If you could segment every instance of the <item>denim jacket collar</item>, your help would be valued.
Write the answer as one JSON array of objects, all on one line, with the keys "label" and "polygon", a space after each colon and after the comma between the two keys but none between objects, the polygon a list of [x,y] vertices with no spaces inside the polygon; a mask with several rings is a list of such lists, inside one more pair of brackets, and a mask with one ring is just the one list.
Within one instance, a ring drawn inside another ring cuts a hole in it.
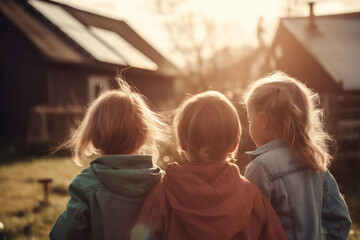
[{"label": "denim jacket collar", "polygon": [[288,146],[284,139],[275,139],[277,140],[273,140],[259,147],[255,150],[253,151],[249,151],[245,153],[248,154],[250,155],[250,160],[254,160],[259,155],[272,150],[279,148],[286,147]]}]

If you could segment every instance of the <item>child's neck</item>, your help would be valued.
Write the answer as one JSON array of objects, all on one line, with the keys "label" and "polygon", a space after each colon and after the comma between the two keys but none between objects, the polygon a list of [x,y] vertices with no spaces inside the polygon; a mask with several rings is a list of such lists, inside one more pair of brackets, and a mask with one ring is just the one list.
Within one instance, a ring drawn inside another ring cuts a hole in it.
[{"label": "child's neck", "polygon": [[139,155],[140,153],[140,151],[138,150],[134,151],[130,153],[113,153],[109,154],[104,152],[105,151],[99,150],[99,152],[100,156],[113,155]]},{"label": "child's neck", "polygon": [[274,138],[268,139],[269,140],[262,142],[264,143],[259,146],[256,147],[260,147],[269,143],[276,140],[282,139],[282,137],[278,138]]}]

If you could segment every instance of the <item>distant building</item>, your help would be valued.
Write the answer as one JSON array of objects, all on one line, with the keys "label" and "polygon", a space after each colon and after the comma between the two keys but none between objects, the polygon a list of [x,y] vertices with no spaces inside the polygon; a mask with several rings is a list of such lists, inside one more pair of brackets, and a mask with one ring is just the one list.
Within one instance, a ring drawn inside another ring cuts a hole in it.
[{"label": "distant building", "polygon": [[273,42],[271,48],[268,60],[270,70],[280,69],[306,82],[308,86],[313,88],[321,92],[335,92],[360,90],[360,83],[359,79],[360,73],[360,12],[347,14],[306,17],[282,18]]},{"label": "distant building", "polygon": [[359,169],[360,147],[360,12],[334,15],[318,16],[314,16],[312,3],[309,17],[301,17],[283,18],[281,19],[273,42],[266,60],[266,67],[264,72],[270,72],[276,70],[281,70],[294,77],[306,83],[307,86],[316,90],[320,93],[322,103],[328,113],[329,123],[329,127],[335,135],[340,147],[337,155],[342,159],[346,159],[349,165]]},{"label": "distant building", "polygon": [[[46,112],[60,112],[53,109],[60,105],[64,106],[69,105],[84,106],[95,99],[101,88],[111,88],[115,86],[111,79],[117,72],[131,65],[125,76],[127,81],[131,82],[146,96],[155,103],[170,98],[173,93],[173,81],[178,73],[177,68],[148,43],[124,21],[118,20],[88,12],[62,4],[50,1],[30,0],[0,0],[0,136],[4,138],[15,137],[24,138],[29,130],[27,126],[35,124],[30,122],[31,109],[42,109]],[[39,115],[36,119],[44,119]],[[34,106],[47,106],[42,108]]]}]

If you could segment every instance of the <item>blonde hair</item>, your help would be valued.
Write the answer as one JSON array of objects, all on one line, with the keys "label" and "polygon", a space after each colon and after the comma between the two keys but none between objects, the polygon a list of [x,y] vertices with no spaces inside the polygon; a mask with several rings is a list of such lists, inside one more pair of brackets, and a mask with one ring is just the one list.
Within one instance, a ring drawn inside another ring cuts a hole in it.
[{"label": "blonde hair", "polygon": [[329,148],[328,143],[334,141],[324,129],[324,122],[323,111],[320,107],[320,102],[318,94],[306,87],[306,85],[291,77],[281,72],[276,72],[264,78],[254,82],[249,88],[245,96],[245,102],[248,108],[252,109],[257,113],[264,113],[268,115],[275,133],[280,133],[283,138],[304,163],[307,166],[316,170],[325,171],[329,164],[332,157],[329,153]]},{"label": "blonde hair", "polygon": [[[189,153],[195,161],[214,161],[221,160],[228,156],[229,150],[235,144],[239,141],[241,133],[240,123],[236,109],[230,101],[221,93],[214,91],[207,91],[191,97],[183,102],[176,111],[173,126],[175,135],[177,140],[178,149],[181,153],[183,147],[188,155]],[[236,147],[230,157],[234,158],[238,147]]]},{"label": "blonde hair", "polygon": [[135,91],[123,80],[117,78],[119,85],[119,89],[105,91],[100,94],[97,99],[92,102],[87,110],[83,119],[78,127],[68,140],[59,146],[60,150],[62,148],[71,149],[74,163],[82,165],[84,159],[93,155],[100,155],[130,154],[137,153],[142,154],[152,154],[155,159],[158,155],[158,142],[166,140],[166,125],[160,120],[160,116],[149,108],[144,97]]}]

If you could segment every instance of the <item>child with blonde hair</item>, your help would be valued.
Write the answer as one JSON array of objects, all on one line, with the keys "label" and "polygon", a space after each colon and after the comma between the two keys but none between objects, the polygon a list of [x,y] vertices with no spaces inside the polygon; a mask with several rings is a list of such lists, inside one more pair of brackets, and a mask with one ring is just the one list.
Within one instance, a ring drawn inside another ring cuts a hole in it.
[{"label": "child with blonde hair", "polygon": [[160,120],[157,114],[150,110],[143,96],[132,90],[126,82],[119,79],[119,89],[102,92],[98,98],[89,106],[81,123],[69,140],[59,147],[70,149],[73,153],[73,160],[77,163],[82,163],[84,158],[96,155],[101,156],[96,159],[73,180],[69,187],[70,199],[65,210],[57,219],[50,233],[50,239],[129,239],[130,234],[146,195],[151,189],[163,177],[163,171],[153,163],[151,154],[156,155],[157,151],[157,143],[164,139],[163,129],[165,125]]},{"label": "child with blonde hair", "polygon": [[274,239],[278,240],[285,239],[285,234],[280,222],[269,201],[256,187],[241,176],[237,166],[228,162],[236,153],[240,137],[240,122],[235,108],[225,96],[215,91],[208,91],[189,98],[177,109],[173,125],[179,150],[185,153],[188,163],[181,166],[177,164],[171,164],[167,166],[164,178],[149,194],[145,201],[135,228],[132,234],[132,239],[217,239],[241,239],[245,240],[262,239]]},{"label": "child with blonde hair", "polygon": [[347,239],[351,224],[348,209],[344,200],[341,196],[336,181],[327,169],[331,159],[328,143],[332,141],[331,137],[324,131],[323,113],[319,106],[319,96],[308,88],[302,83],[282,73],[278,72],[253,83],[245,96],[249,121],[249,130],[251,137],[258,148],[250,154],[252,161],[246,168],[245,177],[258,186],[269,199],[281,221],[289,240],[296,239],[316,240],[321,239]]}]

